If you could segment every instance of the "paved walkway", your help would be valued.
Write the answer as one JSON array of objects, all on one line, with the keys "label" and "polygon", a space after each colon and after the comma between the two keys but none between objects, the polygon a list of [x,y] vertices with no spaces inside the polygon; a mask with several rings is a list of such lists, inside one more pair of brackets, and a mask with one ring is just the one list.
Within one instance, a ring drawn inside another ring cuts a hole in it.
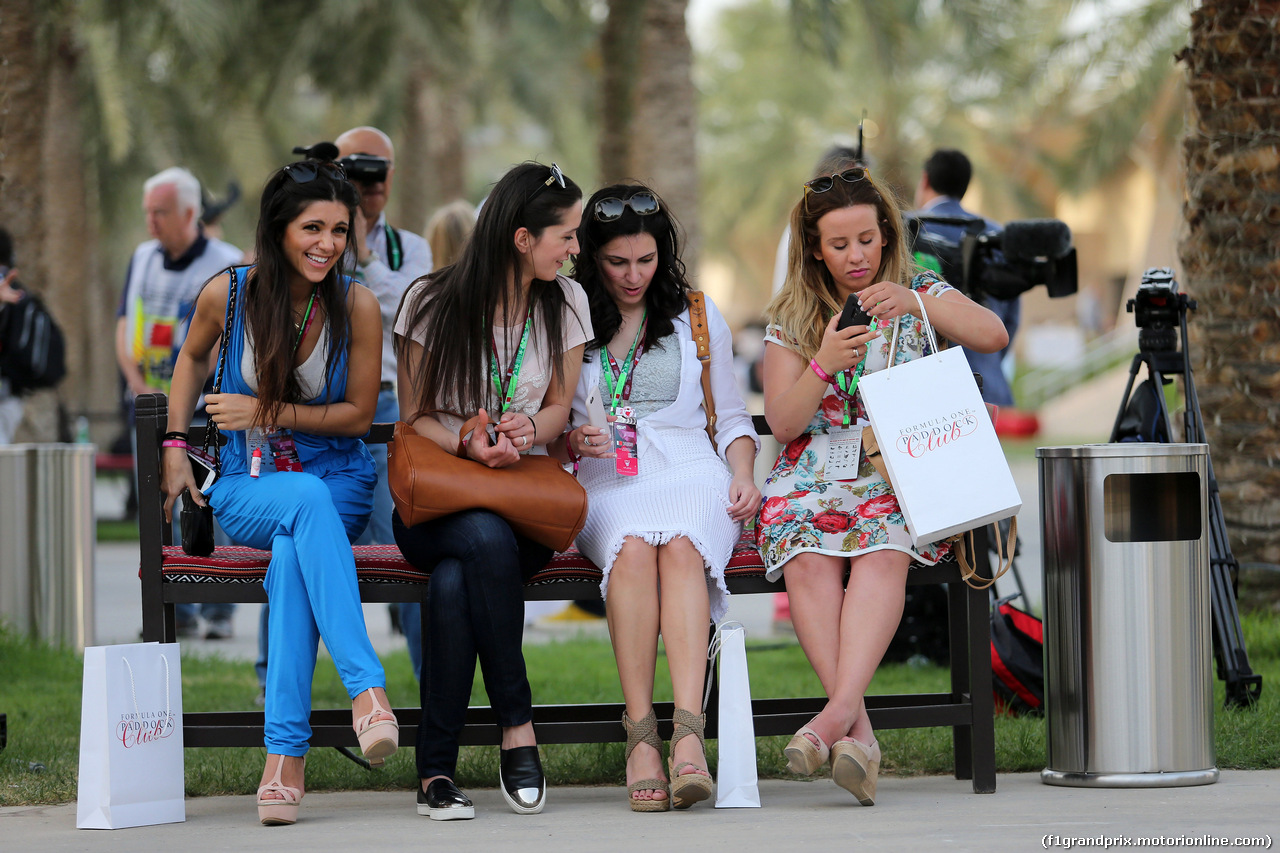
[{"label": "paved walkway", "polygon": [[[363,848],[378,851],[518,851],[522,853],[694,850],[770,851],[928,849],[1026,851],[1064,846],[1046,837],[1108,839],[1113,848],[1154,836],[1179,839],[1262,837],[1264,850],[1280,837],[1280,771],[1225,772],[1217,785],[1162,789],[1075,789],[1044,786],[1035,773],[1000,776],[996,795],[973,795],[967,783],[944,777],[882,778],[876,807],[862,808],[827,779],[810,782],[765,781],[760,785],[762,809],[717,810],[700,805],[686,812],[638,815],[627,810],[622,788],[552,788],[544,814],[525,818],[511,813],[495,789],[473,790],[478,815],[474,821],[434,822],[415,814],[412,793],[358,792],[306,795],[296,826],[270,829],[257,825],[253,799],[247,796],[188,799],[186,823],[115,831],[75,831],[75,805],[0,808],[0,850],[48,853],[67,851],[185,851],[263,850],[346,853]],[[1224,850],[1232,844],[1175,842],[1167,845]]]}]

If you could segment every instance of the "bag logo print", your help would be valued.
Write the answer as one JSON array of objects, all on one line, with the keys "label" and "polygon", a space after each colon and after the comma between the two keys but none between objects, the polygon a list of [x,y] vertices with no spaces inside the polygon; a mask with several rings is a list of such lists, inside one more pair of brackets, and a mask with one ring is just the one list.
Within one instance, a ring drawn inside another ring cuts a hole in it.
[{"label": "bag logo print", "polygon": [[964,409],[944,417],[932,419],[901,430],[896,442],[896,450],[913,458],[919,458],[932,451],[937,450],[973,433],[977,428],[979,422],[977,414],[972,409]]},{"label": "bag logo print", "polygon": [[174,714],[163,711],[151,711],[147,712],[123,714],[115,727],[115,735],[125,749],[149,744],[170,737],[176,730]]}]

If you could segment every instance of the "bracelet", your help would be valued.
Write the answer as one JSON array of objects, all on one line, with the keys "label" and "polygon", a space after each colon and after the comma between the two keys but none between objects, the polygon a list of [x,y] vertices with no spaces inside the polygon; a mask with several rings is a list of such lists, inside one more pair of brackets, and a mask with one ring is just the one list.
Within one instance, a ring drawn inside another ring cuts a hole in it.
[{"label": "bracelet", "polygon": [[809,366],[812,371],[821,379],[828,384],[835,382],[835,377],[825,371],[816,361],[816,359],[811,359]]},{"label": "bracelet", "polygon": [[162,438],[166,440],[174,439],[183,441],[185,443],[188,438],[188,433],[181,431],[171,431],[164,434]]},{"label": "bracelet", "polygon": [[188,447],[187,441],[183,439],[167,439],[161,442],[162,448],[166,448],[175,447],[184,449]]},{"label": "bracelet", "polygon": [[528,416],[533,430],[533,440],[536,441],[537,430],[536,429],[536,422],[532,416]]}]

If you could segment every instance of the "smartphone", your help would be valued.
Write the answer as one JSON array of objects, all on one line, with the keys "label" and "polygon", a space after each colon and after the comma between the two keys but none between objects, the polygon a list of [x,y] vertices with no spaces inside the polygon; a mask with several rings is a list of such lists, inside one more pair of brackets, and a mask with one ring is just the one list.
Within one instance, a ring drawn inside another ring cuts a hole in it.
[{"label": "smartphone", "polygon": [[585,401],[590,425],[603,429],[608,425],[607,418],[598,383],[589,390]]},{"label": "smartphone", "polygon": [[203,493],[217,480],[218,472],[213,458],[199,449],[193,448],[188,448],[188,455],[196,485],[199,491]]},{"label": "smartphone", "polygon": [[861,325],[869,327],[872,323],[872,318],[860,307],[856,294],[850,294],[847,299],[838,322],[837,330],[842,330],[850,326]]}]

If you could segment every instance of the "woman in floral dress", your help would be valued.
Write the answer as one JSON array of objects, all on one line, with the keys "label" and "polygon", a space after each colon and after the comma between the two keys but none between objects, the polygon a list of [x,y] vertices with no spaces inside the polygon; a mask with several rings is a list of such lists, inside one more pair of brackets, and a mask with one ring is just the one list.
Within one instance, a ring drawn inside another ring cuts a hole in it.
[{"label": "woman in floral dress", "polygon": [[[805,184],[804,195],[792,212],[789,269],[784,287],[766,310],[770,322],[764,360],[765,414],[774,435],[785,446],[764,486],[758,538],[771,581],[785,576],[797,636],[829,699],[825,707],[785,748],[791,770],[810,775],[831,759],[833,779],[864,805],[873,805],[880,753],[863,701],[864,693],[895,632],[903,610],[907,572],[913,560],[933,564],[947,552],[944,542],[914,549],[893,490],[868,460],[864,449],[848,451],[868,421],[856,384],[857,377],[886,368],[894,330],[898,336],[895,365],[926,354],[918,294],[938,335],[981,352],[994,352],[1008,343],[1000,318],[928,272],[916,272],[906,243],[900,210],[894,197],[860,165],[833,175],[821,175]],[[874,322],[837,330],[839,313],[852,294]]]}]

